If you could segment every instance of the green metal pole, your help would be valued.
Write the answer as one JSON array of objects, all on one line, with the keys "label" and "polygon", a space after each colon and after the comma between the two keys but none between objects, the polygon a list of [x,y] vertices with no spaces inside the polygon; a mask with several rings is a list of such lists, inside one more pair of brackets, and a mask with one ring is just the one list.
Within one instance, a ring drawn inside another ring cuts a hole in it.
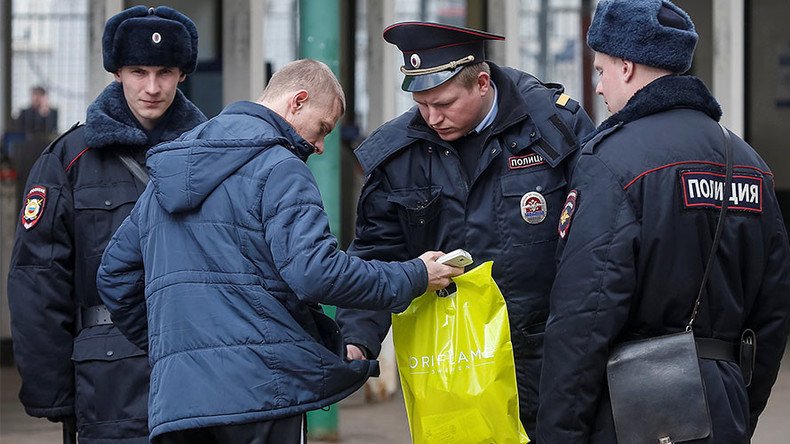
[{"label": "green metal pole", "polygon": [[[300,58],[310,58],[324,62],[339,78],[340,72],[340,5],[339,0],[300,0],[299,5],[300,30],[299,51]],[[340,144],[339,129],[335,129],[325,140],[324,153],[320,156],[312,155],[307,163],[316,178],[329,219],[330,228],[335,235],[339,235],[341,226],[340,218],[341,212],[340,189]],[[319,410],[308,413],[308,433],[311,439],[318,439],[336,441],[339,437],[338,405],[334,404],[326,410]],[[334,307],[324,307],[325,312],[334,317]]]}]

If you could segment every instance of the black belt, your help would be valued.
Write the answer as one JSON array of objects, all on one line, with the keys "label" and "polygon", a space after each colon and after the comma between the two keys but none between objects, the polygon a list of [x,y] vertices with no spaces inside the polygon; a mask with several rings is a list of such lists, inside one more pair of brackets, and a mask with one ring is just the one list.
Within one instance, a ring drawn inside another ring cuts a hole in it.
[{"label": "black belt", "polygon": [[740,348],[738,343],[725,341],[711,338],[695,338],[696,347],[699,358],[706,359],[730,361],[737,363],[739,363]]},{"label": "black belt", "polygon": [[113,324],[108,309],[103,305],[97,305],[81,309],[82,319],[81,317],[82,328],[84,329],[92,326]]}]

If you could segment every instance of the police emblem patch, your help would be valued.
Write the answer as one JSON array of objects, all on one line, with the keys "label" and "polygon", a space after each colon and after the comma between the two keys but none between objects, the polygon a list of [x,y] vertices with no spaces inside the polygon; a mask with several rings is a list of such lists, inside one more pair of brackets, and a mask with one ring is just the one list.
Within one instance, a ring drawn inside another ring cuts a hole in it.
[{"label": "police emblem patch", "polygon": [[[696,208],[715,208],[720,209],[723,200],[724,174],[707,171],[683,171],[680,176],[685,208],[689,209]],[[762,213],[762,177],[735,174],[732,179],[728,208],[730,210],[738,210],[758,213]]]},{"label": "police emblem patch", "polygon": [[537,192],[533,191],[527,193],[522,196],[520,204],[521,217],[529,224],[539,224],[545,220],[547,213],[547,204],[544,196]]},{"label": "police emblem patch", "polygon": [[558,231],[560,238],[565,239],[568,233],[570,227],[571,221],[577,207],[578,191],[574,189],[569,192],[561,213],[558,225]]},{"label": "police emblem patch", "polygon": [[42,186],[33,186],[27,194],[25,200],[21,221],[24,228],[28,230],[35,226],[43,213],[44,206],[46,201],[46,188]]}]

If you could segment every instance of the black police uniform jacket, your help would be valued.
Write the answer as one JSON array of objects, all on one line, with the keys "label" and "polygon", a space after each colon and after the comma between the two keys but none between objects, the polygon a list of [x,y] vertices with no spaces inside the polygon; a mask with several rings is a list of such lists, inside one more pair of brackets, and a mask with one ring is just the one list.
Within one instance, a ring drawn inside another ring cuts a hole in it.
[{"label": "black police uniform jacket", "polygon": [[[98,325],[80,330],[79,317],[82,309],[100,304],[95,282],[102,253],[113,233],[130,212],[144,187],[120,161],[116,153],[126,151],[141,163],[152,142],[128,109],[120,83],[112,82],[88,108],[86,124],[74,127],[48,147],[32,168],[26,189],[26,197],[11,259],[8,287],[15,361],[22,376],[20,398],[28,414],[38,417],[59,418],[76,416],[81,442],[148,442],[146,419],[149,367],[146,356],[112,325]],[[179,90],[160,127],[154,130],[156,142],[173,139],[205,120],[204,116]]]},{"label": "black police uniform jacket", "polygon": [[[691,316],[715,231],[722,197],[713,193],[723,182],[725,158],[724,137],[718,123],[721,108],[703,84],[694,77],[667,76],[654,81],[635,94],[623,109],[601,124],[595,136],[584,145],[571,184],[577,195],[569,198],[568,215],[562,226],[561,257],[551,296],[551,312],[546,329],[537,440],[543,443],[616,443],[606,378],[606,363],[613,344],[630,339],[651,337],[683,331]],[[693,328],[695,336],[738,343],[743,329],[752,328],[757,334],[757,358],[751,386],[746,388],[737,362],[699,359],[712,423],[712,435],[702,442],[747,443],[774,384],[787,338],[790,303],[790,256],[786,231],[774,192],[774,179],[767,165],[746,142],[732,135],[734,171],[733,189],[717,255]]]},{"label": "black police uniform jacket", "polygon": [[[404,260],[430,250],[450,251],[460,247],[469,251],[477,264],[493,259],[493,275],[507,302],[519,389],[520,416],[528,432],[533,430],[537,406],[537,387],[541,364],[543,331],[548,313],[548,296],[555,272],[555,255],[558,237],[556,228],[564,198],[572,161],[578,152],[579,140],[594,129],[592,122],[577,102],[568,99],[560,85],[545,85],[526,73],[491,64],[491,75],[498,92],[498,112],[479,159],[474,177],[467,177],[458,152],[429,128],[416,108],[385,124],[367,138],[355,153],[368,177],[361,193],[355,239],[348,251],[361,257],[388,260]],[[340,310],[338,318],[346,342],[362,345],[376,356],[390,323],[390,314]],[[522,196],[530,192],[540,193],[546,200],[546,218],[538,223],[530,224],[521,215]]]}]

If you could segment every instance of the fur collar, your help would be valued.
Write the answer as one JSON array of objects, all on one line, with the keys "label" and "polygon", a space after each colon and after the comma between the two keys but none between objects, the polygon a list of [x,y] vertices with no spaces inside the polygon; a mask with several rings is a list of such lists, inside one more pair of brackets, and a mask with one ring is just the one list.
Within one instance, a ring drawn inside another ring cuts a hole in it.
[{"label": "fur collar", "polygon": [[620,124],[624,124],[652,114],[676,108],[685,108],[698,110],[710,116],[714,121],[719,121],[722,114],[721,107],[704,84],[698,78],[691,76],[677,76],[673,75],[658,78],[638,91],[629,99],[624,108],[611,116],[599,125],[595,131],[586,137],[585,142],[590,140],[599,133]]},{"label": "fur collar", "polygon": [[[123,93],[122,85],[114,80],[91,104],[88,108],[85,128],[85,143],[92,148],[98,148],[110,146],[148,146],[148,135],[133,116],[128,108]],[[186,131],[207,120],[202,112],[183,95],[178,89],[169,111],[170,115],[160,137],[161,141],[173,140]]]}]

